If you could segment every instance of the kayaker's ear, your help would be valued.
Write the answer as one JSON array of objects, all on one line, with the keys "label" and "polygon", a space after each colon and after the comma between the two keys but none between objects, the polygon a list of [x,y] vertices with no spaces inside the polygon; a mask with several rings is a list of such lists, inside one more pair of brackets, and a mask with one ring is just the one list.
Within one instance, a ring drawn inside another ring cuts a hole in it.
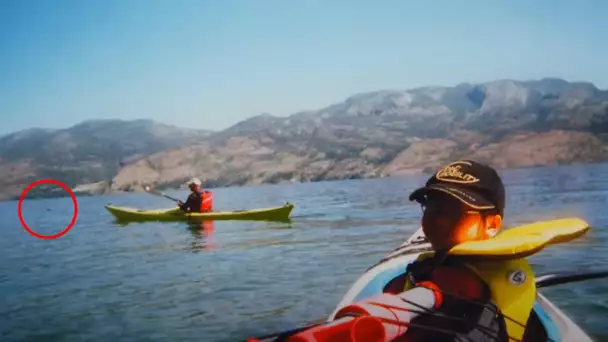
[{"label": "kayaker's ear", "polygon": [[502,228],[502,218],[500,215],[494,214],[495,215],[490,215],[486,217],[486,233],[488,238],[492,238],[496,236],[501,228]]}]

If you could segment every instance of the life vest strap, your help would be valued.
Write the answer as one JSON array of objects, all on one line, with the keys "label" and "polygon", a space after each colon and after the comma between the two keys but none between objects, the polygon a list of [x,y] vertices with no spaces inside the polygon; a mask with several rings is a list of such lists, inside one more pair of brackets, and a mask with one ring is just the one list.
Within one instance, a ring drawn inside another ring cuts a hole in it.
[{"label": "life vest strap", "polygon": [[[467,333],[466,341],[485,342],[491,342],[508,341],[509,337],[507,331],[505,320],[500,313],[500,311],[496,304],[491,299],[486,303],[484,304],[476,323],[476,326]],[[456,339],[457,342],[465,341],[466,340],[459,336]]]}]

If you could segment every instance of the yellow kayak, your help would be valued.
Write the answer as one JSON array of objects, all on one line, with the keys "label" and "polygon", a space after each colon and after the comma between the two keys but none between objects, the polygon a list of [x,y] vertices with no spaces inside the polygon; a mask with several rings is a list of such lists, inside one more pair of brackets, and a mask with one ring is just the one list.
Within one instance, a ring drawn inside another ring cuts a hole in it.
[{"label": "yellow kayak", "polygon": [[164,221],[164,222],[175,221],[185,221],[198,222],[208,220],[240,220],[263,221],[270,221],[287,222],[294,205],[289,203],[279,207],[232,211],[201,213],[186,213],[180,212],[179,208],[152,210],[146,210],[108,205],[104,206],[118,221],[125,222]]}]

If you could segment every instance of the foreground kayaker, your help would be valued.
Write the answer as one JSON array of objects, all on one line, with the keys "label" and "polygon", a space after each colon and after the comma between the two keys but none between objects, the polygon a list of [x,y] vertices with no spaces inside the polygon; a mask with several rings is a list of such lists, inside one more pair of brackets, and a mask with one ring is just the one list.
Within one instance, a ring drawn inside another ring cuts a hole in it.
[{"label": "foreground kayaker", "polygon": [[[505,189],[501,178],[493,168],[470,160],[453,162],[442,168],[427,181],[426,186],[412,192],[410,200],[419,202],[423,208],[422,229],[435,252],[422,254],[416,261],[408,266],[406,274],[388,285],[387,292],[398,293],[414,289],[419,283],[430,281],[437,285],[444,295],[444,301],[436,314],[419,316],[412,321],[412,325],[403,337],[403,341],[461,341],[454,333],[466,336],[463,340],[478,341],[507,341],[511,338],[522,341],[535,298],[534,275],[525,258],[489,262],[485,260],[466,260],[447,254],[451,248],[465,242],[490,239],[496,235],[502,227],[505,205]],[[452,333],[443,333],[436,329],[429,330],[415,327],[419,325],[443,329]]]},{"label": "foreground kayaker", "polygon": [[[571,241],[585,234],[591,228],[583,219],[571,218],[543,221],[511,228],[500,234],[505,206],[505,189],[496,171],[489,167],[472,161],[459,161],[442,168],[428,180],[426,186],[413,192],[410,197],[423,205],[422,227],[390,254],[366,271],[352,287],[325,322],[250,339],[250,342],[309,342],[466,341],[591,341],[586,333],[538,292],[536,288],[592,278],[596,275],[542,275],[536,278],[525,258],[534,255],[547,246]],[[608,276],[607,271],[598,273],[598,278]]]},{"label": "foreground kayaker", "polygon": [[195,212],[211,212],[213,209],[213,196],[211,192],[203,189],[201,187],[202,182],[198,178],[193,178],[188,181],[187,185],[191,192],[184,204],[182,201],[178,201],[178,205],[182,211]]},{"label": "foreground kayaker", "polygon": [[[398,294],[386,292],[390,283],[405,273],[405,268],[417,260],[422,253],[435,252],[424,234],[423,229],[419,227],[406,241],[364,272],[352,285],[326,320],[307,326],[247,339],[248,342],[380,342],[413,340],[412,335],[407,335],[408,329],[438,330],[433,325],[411,325],[422,314],[437,314],[437,309],[444,305],[444,299],[448,294],[442,294],[433,282],[419,283],[417,288]],[[464,242],[449,250],[449,255],[470,258],[482,258],[488,261],[475,264],[486,272],[495,272],[497,277],[504,277],[504,268],[493,269],[497,258],[504,261],[533,256],[552,245],[563,244],[583,236],[591,228],[587,222],[579,218],[571,217],[531,223],[509,228],[491,239]],[[524,338],[515,340],[530,342],[547,341],[564,342],[569,341],[592,342],[591,337],[563,312],[540,293],[536,293],[535,303],[529,317]],[[537,275],[534,279],[529,279],[538,289],[575,282],[608,277],[608,269],[595,272],[561,272]],[[498,296],[499,302],[509,301],[517,292],[505,288],[505,297]],[[476,341],[465,334],[459,336],[458,341]],[[500,340],[487,332],[490,341]],[[510,276],[516,286],[522,281]],[[448,334],[460,334],[453,331],[441,331]]]}]

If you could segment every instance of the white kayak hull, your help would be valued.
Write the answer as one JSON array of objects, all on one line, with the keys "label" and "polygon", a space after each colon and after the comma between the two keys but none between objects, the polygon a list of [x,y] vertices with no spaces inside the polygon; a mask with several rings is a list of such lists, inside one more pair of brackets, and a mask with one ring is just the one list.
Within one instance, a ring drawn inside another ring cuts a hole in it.
[{"label": "white kayak hull", "polygon": [[[426,240],[421,229],[420,229],[398,248],[392,252],[382,261],[369,269],[354,283],[328,318],[328,321],[332,321],[339,310],[346,306],[381,293],[386,285],[396,277],[403,274],[410,263],[416,260],[420,253],[432,250],[430,245]],[[544,328],[550,341],[567,341],[584,342],[593,341],[583,330],[545,297],[538,292],[534,309]]]}]

